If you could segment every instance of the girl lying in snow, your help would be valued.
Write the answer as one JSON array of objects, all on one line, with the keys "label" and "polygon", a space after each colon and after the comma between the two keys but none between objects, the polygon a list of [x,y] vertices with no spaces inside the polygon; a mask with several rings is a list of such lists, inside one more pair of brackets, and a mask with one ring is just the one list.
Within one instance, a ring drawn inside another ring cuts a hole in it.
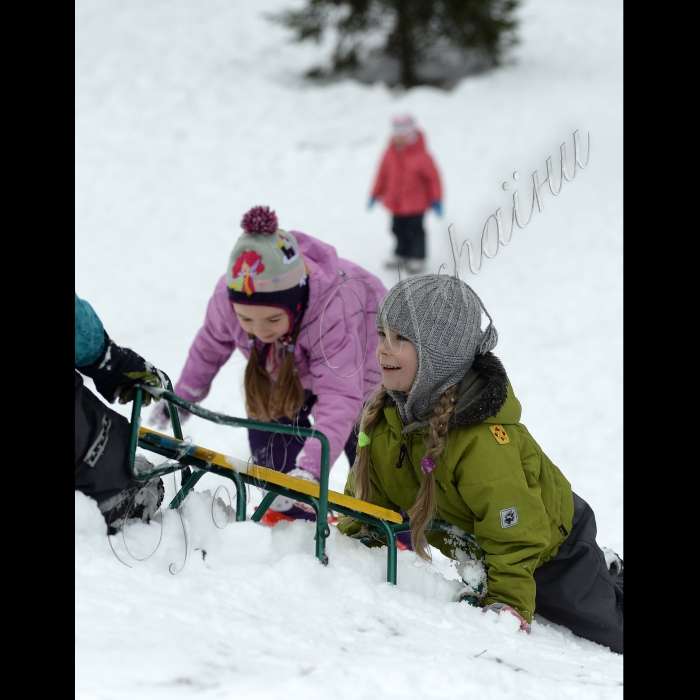
[{"label": "girl lying in snow", "polygon": [[[498,337],[490,316],[473,290],[454,276],[428,275],[401,281],[383,299],[375,321],[380,334],[377,354],[383,378],[377,394],[366,404],[361,416],[358,455],[347,481],[345,493],[409,515],[413,549],[424,559],[430,559],[428,544],[432,544],[457,561],[465,583],[459,599],[475,598],[485,611],[508,612],[520,619],[520,629],[529,633],[534,610],[552,622],[566,626],[576,634],[622,653],[623,609],[622,562],[617,559],[613,576],[597,543],[595,517],[589,505],[572,491],[570,484],[520,422],[521,407],[501,362],[492,352]],[[434,517],[473,535],[484,553],[487,579],[481,592],[465,582],[469,548],[467,540],[425,529]],[[338,528],[350,535],[360,532],[360,523],[343,517]],[[485,332],[480,330],[482,308],[490,320]]]},{"label": "girl lying in snow", "polygon": [[[376,337],[372,327],[380,299],[387,293],[380,280],[356,264],[338,257],[334,247],[303,233],[279,230],[276,214],[267,207],[253,207],[241,220],[243,231],[232,250],[225,275],[219,279],[209,302],[204,323],[194,340],[175,392],[189,401],[200,402],[208,395],[214,376],[237,348],[248,358],[244,383],[247,412],[252,418],[309,427],[313,416],[314,426],[329,439],[331,466],[344,449],[352,463],[355,456],[357,439],[353,429],[367,394],[381,377],[375,357]],[[320,477],[321,449],[320,441],[261,431],[248,431],[253,463],[316,482]],[[313,511],[284,497],[277,497],[262,521],[272,526],[281,519],[315,519]],[[166,428],[170,417],[164,401],[151,416],[161,430]],[[182,421],[191,414],[182,412]]]}]

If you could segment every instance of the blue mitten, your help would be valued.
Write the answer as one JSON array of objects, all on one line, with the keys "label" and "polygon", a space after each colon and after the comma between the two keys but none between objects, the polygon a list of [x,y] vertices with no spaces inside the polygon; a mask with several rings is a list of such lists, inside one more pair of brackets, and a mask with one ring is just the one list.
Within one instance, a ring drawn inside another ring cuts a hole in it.
[{"label": "blue mitten", "polygon": [[441,201],[438,200],[431,203],[431,207],[439,217],[442,217],[442,213],[443,214]]}]

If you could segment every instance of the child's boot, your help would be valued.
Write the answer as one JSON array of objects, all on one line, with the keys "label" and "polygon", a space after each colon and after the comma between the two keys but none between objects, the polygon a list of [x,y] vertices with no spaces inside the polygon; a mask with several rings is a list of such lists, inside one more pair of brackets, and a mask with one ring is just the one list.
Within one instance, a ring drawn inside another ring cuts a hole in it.
[{"label": "child's boot", "polygon": [[623,561],[619,556],[619,555],[609,548],[605,547],[601,547],[604,554],[606,563],[610,574],[616,584],[623,588],[623,574],[624,566]]},{"label": "child's boot", "polygon": [[410,275],[418,275],[424,272],[425,266],[425,259],[406,259],[405,262],[406,272]]},{"label": "child's boot", "polygon": [[117,534],[123,527],[127,520],[139,520],[145,523],[149,523],[151,518],[158,510],[164,498],[164,485],[161,479],[158,477],[149,481],[141,483],[99,503],[98,506],[108,526],[108,535]]}]

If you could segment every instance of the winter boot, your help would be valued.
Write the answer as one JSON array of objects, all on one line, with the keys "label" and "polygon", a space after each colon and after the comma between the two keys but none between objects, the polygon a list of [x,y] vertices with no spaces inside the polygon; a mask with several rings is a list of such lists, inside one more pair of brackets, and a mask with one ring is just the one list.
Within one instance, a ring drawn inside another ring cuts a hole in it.
[{"label": "winter boot", "polygon": [[623,588],[623,579],[624,563],[617,553],[606,547],[602,547],[602,549],[609,572],[612,578],[616,584]]},{"label": "winter boot", "polygon": [[164,498],[164,485],[161,479],[158,477],[149,481],[140,483],[101,502],[98,506],[107,524],[109,536],[116,534],[122,529],[127,520],[137,520],[147,524],[158,510]]},{"label": "winter boot", "polygon": [[425,268],[425,259],[405,259],[405,265],[407,274],[412,275],[418,275],[422,274]]},{"label": "winter boot", "polygon": [[405,532],[397,533],[395,537],[397,546],[398,549],[404,551],[413,551],[411,539],[411,530]]},{"label": "winter boot", "polygon": [[[294,507],[293,509],[283,512],[277,511],[269,508],[260,520],[260,522],[270,527],[274,527],[279,521],[287,521],[291,522],[297,520],[301,520],[316,521],[315,513],[309,513],[298,508]],[[333,525],[338,525],[338,515],[329,509],[327,517],[328,524]],[[253,510],[257,510],[256,506]]]},{"label": "winter boot", "polygon": [[134,465],[136,473],[141,475],[150,471],[154,470],[156,468],[142,453],[136,453],[134,461]]},{"label": "winter boot", "polygon": [[[291,522],[295,519],[283,513],[278,511],[273,510],[269,508],[261,519],[260,522],[270,527],[274,527],[278,522],[283,521],[287,521]],[[257,510],[257,507],[254,509]]]}]

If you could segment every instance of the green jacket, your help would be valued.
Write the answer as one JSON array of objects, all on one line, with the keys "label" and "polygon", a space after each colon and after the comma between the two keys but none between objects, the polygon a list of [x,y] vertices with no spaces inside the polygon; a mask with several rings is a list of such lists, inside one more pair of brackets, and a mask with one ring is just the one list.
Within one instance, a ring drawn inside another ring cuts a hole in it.
[{"label": "green jacket", "polygon": [[[520,420],[522,407],[514,394],[502,365],[492,352],[478,358],[461,383],[457,408],[450,421],[446,448],[436,462],[435,472],[437,507],[436,518],[452,524],[473,535],[484,552],[488,578],[488,590],[482,604],[502,602],[511,606],[530,622],[534,613],[536,587],[533,575],[536,568],[554,556],[571,529],[574,508],[571,485],[544,453]],[[395,404],[388,396],[383,415],[371,435],[370,458],[371,502],[392,510],[408,512],[413,505],[424,474],[419,466],[426,450],[427,419],[404,427]],[[338,527],[348,535],[360,529],[358,523],[344,523]],[[346,494],[353,495],[353,474],[351,470],[345,490]],[[428,536],[429,541],[449,555],[439,538]],[[402,443],[407,447],[401,468],[397,468]]]}]

